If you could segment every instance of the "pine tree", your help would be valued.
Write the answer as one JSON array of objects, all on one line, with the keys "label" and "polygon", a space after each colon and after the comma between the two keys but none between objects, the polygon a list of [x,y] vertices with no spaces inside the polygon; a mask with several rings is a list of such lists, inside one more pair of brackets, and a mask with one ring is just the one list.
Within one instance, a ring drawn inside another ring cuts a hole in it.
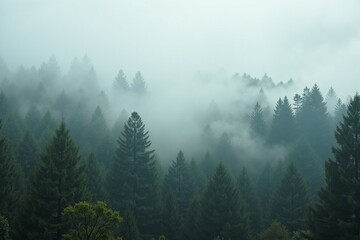
[{"label": "pine tree", "polygon": [[315,200],[317,193],[322,185],[323,184],[324,170],[321,164],[321,160],[312,148],[306,141],[305,139],[300,139],[296,145],[291,149],[286,158],[288,162],[294,162],[296,165],[299,171],[303,176],[309,191],[310,200]]},{"label": "pine tree", "polygon": [[17,232],[19,239],[61,239],[63,231],[64,225],[61,214],[64,208],[70,204],[74,204],[87,198],[86,182],[84,174],[84,166],[80,166],[80,156],[77,148],[73,142],[67,129],[63,121],[48,145],[45,152],[40,156],[40,162],[32,178],[30,191],[27,197],[20,215],[21,223]]},{"label": "pine tree", "polygon": [[120,236],[121,236],[123,240],[140,240],[140,234],[137,225],[135,217],[131,209],[129,208],[128,208],[123,219],[123,220],[120,225]]},{"label": "pine tree", "polygon": [[[86,136],[87,143],[88,143],[90,148],[95,148],[104,137],[104,136],[108,135],[109,130],[105,119],[101,109],[98,105],[93,114],[90,122],[87,127]],[[96,156],[99,157],[101,156]]]},{"label": "pine tree", "polygon": [[297,120],[298,124],[299,130],[322,159],[328,158],[330,147],[333,141],[331,134],[330,122],[328,116],[326,105],[322,96],[320,90],[316,84],[315,84],[310,92],[306,92],[303,94],[307,97],[303,97],[302,107]]},{"label": "pine tree", "polygon": [[[22,177],[20,169],[14,158],[12,156],[5,138],[0,137],[0,197],[0,215],[4,216],[12,223],[14,213],[19,202],[21,196],[22,186]],[[0,131],[2,127],[1,119],[0,122]]]},{"label": "pine tree", "polygon": [[133,81],[131,87],[132,91],[133,91],[138,94],[144,94],[146,92],[146,88],[144,79],[140,71],[138,71],[133,79]]},{"label": "pine tree", "polygon": [[181,214],[186,214],[193,194],[193,183],[190,174],[188,166],[182,151],[181,150],[178,154],[176,159],[169,168],[168,173],[165,177],[165,189],[171,189],[175,200]]},{"label": "pine tree", "polygon": [[122,69],[120,69],[117,76],[116,77],[114,83],[114,88],[120,92],[122,93],[128,91],[130,87],[129,86],[128,81],[127,83],[126,77]]},{"label": "pine tree", "polygon": [[259,201],[260,208],[262,215],[262,220],[266,217],[268,209],[268,205],[271,194],[273,190],[273,169],[270,163],[268,161],[263,168],[263,169],[258,179],[257,184],[257,194]]},{"label": "pine tree", "polygon": [[32,135],[31,132],[27,131],[19,144],[16,152],[17,154],[17,159],[19,163],[23,170],[24,177],[24,181],[27,187],[31,186],[30,185],[30,177],[38,163],[38,158],[39,148]]},{"label": "pine tree", "polygon": [[261,137],[265,136],[266,132],[266,127],[265,123],[262,109],[258,102],[256,104],[252,113],[251,112],[250,121],[250,126],[252,131],[255,135],[256,136]]},{"label": "pine tree", "polygon": [[319,191],[319,201],[312,209],[309,218],[309,226],[311,238],[320,240],[325,239],[329,240],[350,239],[358,239],[360,231],[360,156],[359,152],[360,146],[360,96],[356,94],[351,100],[348,106],[346,115],[338,126],[335,133],[335,137],[337,141],[337,145],[332,149],[335,159],[328,159],[325,164],[325,177],[326,185]]},{"label": "pine tree", "polygon": [[279,99],[277,103],[276,107],[274,111],[274,115],[270,131],[269,140],[270,144],[288,144],[294,142],[296,139],[297,132],[296,131],[296,125],[294,115],[290,104],[286,96],[283,100]]},{"label": "pine tree", "polygon": [[87,186],[89,193],[90,193],[92,202],[103,201],[105,198],[105,193],[103,187],[103,181],[98,161],[95,156],[95,154],[91,153],[88,158],[87,161],[85,175],[86,173],[87,182]]},{"label": "pine tree", "polygon": [[339,98],[335,106],[334,115],[334,125],[337,126],[343,118],[343,115],[345,115],[347,109],[345,104],[343,103],[342,102],[340,98]]},{"label": "pine tree", "polygon": [[308,199],[308,194],[306,186],[302,176],[297,169],[295,163],[290,163],[281,181],[278,185],[273,194],[270,205],[270,211],[269,220],[271,221],[276,220],[285,226],[290,232],[301,229],[305,226],[304,225],[305,215],[307,211],[309,202]]},{"label": "pine tree", "polygon": [[201,210],[200,225],[199,229],[200,239],[212,239],[218,236],[227,239],[248,239],[249,236],[248,231],[248,223],[244,208],[241,204],[239,193],[225,167],[220,163],[216,169],[215,173],[209,182],[206,189],[201,202]]},{"label": "pine tree", "polygon": [[249,177],[245,168],[243,168],[237,180],[237,181],[239,188],[240,195],[244,202],[245,202],[248,215],[249,219],[250,231],[251,235],[256,235],[260,232],[261,222],[261,218],[259,205],[258,200],[253,187],[250,177]]},{"label": "pine tree", "polygon": [[145,126],[137,112],[133,112],[126,125],[124,131],[118,141],[119,146],[116,152],[116,156],[109,170],[107,180],[107,189],[111,206],[115,209],[121,212],[125,212],[127,208],[133,209],[136,220],[137,219],[140,232],[142,236],[146,238],[156,233],[156,226],[158,222],[158,194],[156,168],[153,152],[155,151],[149,149],[151,145],[149,138],[148,131],[145,131]]},{"label": "pine tree", "polygon": [[162,205],[161,221],[162,229],[162,234],[163,234],[169,239],[175,239],[173,240],[181,239],[180,235],[180,231],[182,227],[181,212],[177,201],[175,197],[175,195],[171,189],[168,189],[165,194],[164,201]]}]

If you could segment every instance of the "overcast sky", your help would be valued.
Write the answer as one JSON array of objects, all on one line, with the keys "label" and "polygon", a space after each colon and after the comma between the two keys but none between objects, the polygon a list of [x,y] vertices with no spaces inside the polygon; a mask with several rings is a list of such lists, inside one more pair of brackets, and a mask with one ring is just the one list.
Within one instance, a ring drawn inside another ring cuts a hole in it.
[{"label": "overcast sky", "polygon": [[141,70],[147,80],[170,85],[175,81],[190,80],[197,71],[208,72],[223,70],[229,74],[245,72],[260,78],[265,72],[276,81],[287,81],[290,77],[309,85],[318,82],[325,92],[330,85],[334,86],[339,94],[352,94],[360,87],[360,0],[306,0],[298,1],[276,0],[106,0],[0,0],[0,56],[13,70],[21,64],[38,66],[54,53],[62,67],[62,71],[66,72],[74,57],[81,57],[87,53],[91,59],[100,78],[105,81],[112,81],[120,67],[131,76],[137,70]]}]

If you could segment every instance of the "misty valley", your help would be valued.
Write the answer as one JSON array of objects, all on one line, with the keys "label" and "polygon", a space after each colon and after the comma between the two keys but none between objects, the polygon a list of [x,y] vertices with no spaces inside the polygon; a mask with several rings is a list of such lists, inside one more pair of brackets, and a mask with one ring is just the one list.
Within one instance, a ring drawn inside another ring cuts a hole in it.
[{"label": "misty valley", "polygon": [[8,68],[5,60],[0,60],[0,239],[121,239],[126,240],[149,239],[191,239],[218,240],[239,239],[243,240],[360,239],[360,95],[351,92],[346,99],[340,99],[333,87],[324,93],[315,82],[312,86],[301,86],[294,80],[277,83],[265,74],[261,79],[245,74],[195,74],[194,81],[183,87],[155,86],[139,71],[131,78],[122,69],[115,73],[110,85],[101,85],[102,80],[98,77],[89,57],[74,60],[66,74],[62,71],[56,57],[52,57],[38,67],[20,67],[13,71]]}]

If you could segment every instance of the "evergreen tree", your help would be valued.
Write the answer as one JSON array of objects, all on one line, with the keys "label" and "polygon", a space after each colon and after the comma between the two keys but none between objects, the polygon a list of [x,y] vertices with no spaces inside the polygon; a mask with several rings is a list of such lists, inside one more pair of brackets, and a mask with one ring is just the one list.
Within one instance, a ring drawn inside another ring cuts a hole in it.
[{"label": "evergreen tree", "polygon": [[192,200],[192,201],[184,221],[183,222],[183,226],[182,235],[183,239],[193,240],[194,239],[198,239],[200,233],[199,229],[200,225],[200,214],[201,208],[200,201],[197,197]]},{"label": "evergreen tree", "polygon": [[24,177],[24,181],[27,187],[29,187],[30,183],[30,177],[38,163],[38,156],[39,150],[37,144],[34,139],[32,135],[29,131],[27,131],[19,144],[16,152],[17,154],[17,159],[19,163],[23,170]]},{"label": "evergreen tree", "polygon": [[129,208],[128,208],[123,219],[123,220],[120,225],[120,236],[121,236],[123,240],[141,240],[140,235],[135,218],[135,217],[131,209]]},{"label": "evergreen tree", "polygon": [[216,167],[216,163],[214,159],[211,156],[209,152],[206,152],[206,153],[203,160],[200,162],[200,166],[204,174],[207,179],[210,179],[214,173]]},{"label": "evergreen tree", "polygon": [[332,149],[335,159],[328,159],[325,164],[325,177],[326,185],[319,191],[319,201],[312,209],[309,218],[309,223],[308,225],[312,239],[320,240],[358,239],[360,231],[360,180],[359,176],[360,168],[360,156],[359,152],[360,146],[360,96],[356,94],[351,100],[348,106],[346,114],[336,130],[335,137],[337,141],[337,145]]},{"label": "evergreen tree", "polygon": [[252,113],[250,117],[250,126],[252,131],[255,135],[256,136],[262,137],[265,136],[266,132],[266,127],[265,123],[262,109],[258,102],[256,104]]},{"label": "evergreen tree", "polygon": [[129,90],[129,85],[126,79],[126,77],[122,69],[120,69],[117,76],[116,77],[114,83],[114,88],[119,91],[121,92],[125,92]]},{"label": "evergreen tree", "polygon": [[86,134],[87,144],[88,142],[90,148],[96,148],[96,147],[99,143],[99,141],[103,139],[108,133],[109,132],[107,124],[102,112],[101,107],[97,106],[92,116],[92,118],[87,128]]},{"label": "evergreen tree", "polygon": [[330,113],[334,112],[335,108],[338,98],[333,87],[330,87],[330,88],[327,93],[326,96],[325,100],[327,108]]},{"label": "evergreen tree", "polygon": [[175,239],[173,240],[181,239],[180,234],[182,227],[181,225],[182,223],[180,212],[180,210],[178,206],[178,203],[172,190],[170,188],[165,194],[164,201],[162,205],[162,212],[161,216],[162,232],[168,239]]},{"label": "evergreen tree", "polygon": [[238,183],[240,195],[244,202],[245,202],[247,211],[249,218],[250,231],[251,235],[256,235],[260,232],[261,222],[261,218],[258,200],[253,187],[250,177],[249,177],[245,168],[243,168],[239,176],[237,181]]},{"label": "evergreen tree", "polygon": [[335,106],[334,115],[334,126],[336,127],[340,122],[343,118],[343,114],[344,116],[346,113],[346,109],[347,111],[346,105],[343,103],[342,102],[340,98],[339,98]]},{"label": "evergreen tree", "polygon": [[304,228],[305,213],[306,214],[309,202],[308,199],[308,194],[306,186],[302,176],[297,169],[294,163],[290,163],[281,181],[276,188],[271,200],[270,209],[270,220],[276,220],[285,226],[290,232]]},{"label": "evergreen tree", "polygon": [[2,90],[0,93],[0,116],[4,117],[5,116],[10,112],[10,107],[6,96]]},{"label": "evergreen tree", "polygon": [[[5,217],[12,223],[14,213],[19,202],[20,196],[22,188],[22,179],[21,172],[18,165],[14,159],[11,154],[5,138],[0,137],[0,215],[3,215]],[[0,122],[0,131],[2,127],[1,119]]]},{"label": "evergreen tree", "polygon": [[94,154],[92,152],[88,157],[87,161],[85,175],[86,173],[87,182],[87,186],[89,193],[90,193],[92,202],[94,202],[101,201],[105,199],[105,193],[103,187],[103,181],[101,173],[99,164]]},{"label": "evergreen tree", "polygon": [[295,163],[299,171],[303,176],[309,191],[309,196],[311,200],[315,200],[318,191],[323,184],[324,170],[321,164],[321,160],[305,139],[301,139],[290,151],[287,156],[287,161]]},{"label": "evergreen tree", "polygon": [[297,94],[296,93],[294,97],[293,98],[294,102],[293,106],[294,105],[295,116],[298,116],[299,111],[300,113],[302,103],[302,99],[301,95]]},{"label": "evergreen tree", "polygon": [[303,97],[302,107],[298,117],[298,123],[299,129],[303,135],[314,149],[319,155],[324,160],[329,154],[329,150],[333,140],[330,133],[330,122],[328,116],[326,105],[322,96],[320,90],[316,84],[315,84],[311,91],[304,93],[305,97]]},{"label": "evergreen tree", "polygon": [[168,169],[168,173],[165,177],[165,189],[171,189],[174,196],[174,198],[181,214],[185,214],[188,209],[191,199],[193,195],[193,183],[190,174],[188,166],[182,151],[181,150],[178,154],[176,159]]},{"label": "evergreen tree", "polygon": [[262,220],[266,217],[268,209],[268,205],[271,194],[273,190],[273,169],[270,163],[268,161],[263,168],[263,169],[258,179],[257,184],[257,194],[259,201],[260,208],[262,215]]},{"label": "evergreen tree", "polygon": [[294,115],[290,104],[286,96],[283,100],[279,99],[276,106],[270,132],[269,140],[271,144],[288,144],[294,142],[296,139],[296,125]]},{"label": "evergreen tree", "polygon": [[146,92],[146,88],[144,79],[140,71],[138,71],[133,79],[133,81],[131,87],[132,91],[139,94],[144,94]]},{"label": "evergreen tree", "polygon": [[84,173],[84,166],[79,165],[80,157],[77,148],[73,142],[67,129],[63,121],[48,145],[45,152],[40,156],[40,163],[37,168],[32,179],[30,191],[27,197],[20,215],[21,224],[17,232],[19,239],[61,239],[64,229],[64,223],[61,214],[64,208],[70,204],[74,204],[87,198],[86,183]]},{"label": "evergreen tree", "polygon": [[201,212],[199,232],[200,234],[200,239],[212,239],[218,236],[227,239],[248,239],[249,236],[248,231],[248,223],[244,208],[241,204],[240,195],[225,167],[220,163],[216,169],[215,173],[209,182],[206,189],[201,202]]},{"label": "evergreen tree", "polygon": [[147,238],[155,233],[158,220],[158,194],[156,170],[155,160],[153,155],[154,151],[149,149],[151,145],[149,138],[148,131],[145,131],[145,126],[137,113],[133,112],[126,125],[124,131],[118,141],[119,146],[116,152],[115,158],[109,170],[107,180],[107,187],[110,203],[113,208],[121,212],[125,212],[128,207],[134,210],[134,215],[138,222],[139,230],[143,237]]}]

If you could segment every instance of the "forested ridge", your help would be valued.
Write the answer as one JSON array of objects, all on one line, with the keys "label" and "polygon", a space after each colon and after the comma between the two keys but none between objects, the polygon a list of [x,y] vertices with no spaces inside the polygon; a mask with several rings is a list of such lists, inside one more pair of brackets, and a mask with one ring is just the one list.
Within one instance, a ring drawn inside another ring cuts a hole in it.
[{"label": "forested ridge", "polygon": [[[254,99],[241,102],[241,98],[231,103],[242,109],[243,115],[227,114],[213,100],[198,120],[200,141],[186,140],[194,145],[189,153],[180,146],[171,159],[164,159],[157,152],[161,148],[166,149],[175,144],[167,140],[167,131],[160,132],[164,141],[154,147],[151,130],[141,112],[131,107],[145,105],[151,109],[146,102],[153,97],[140,71],[130,81],[122,69],[115,76],[110,90],[101,90],[95,70],[88,57],[73,62],[67,74],[62,74],[55,56],[37,68],[20,68],[12,73],[1,60],[0,63],[0,239],[177,239],[242,239],[246,240],[297,239],[360,239],[360,192],[359,188],[360,154],[360,97],[356,93],[350,100],[342,101],[331,87],[324,97],[317,83],[291,96],[278,96],[277,101],[272,103],[267,99],[267,93],[292,88],[294,81],[276,84],[266,75],[260,79],[238,74],[232,75],[231,84],[242,89],[239,93],[246,91],[256,92]],[[163,115],[155,117],[161,127],[171,109],[164,109]],[[181,136],[190,128],[173,129]],[[238,127],[227,129],[222,125]]]}]

